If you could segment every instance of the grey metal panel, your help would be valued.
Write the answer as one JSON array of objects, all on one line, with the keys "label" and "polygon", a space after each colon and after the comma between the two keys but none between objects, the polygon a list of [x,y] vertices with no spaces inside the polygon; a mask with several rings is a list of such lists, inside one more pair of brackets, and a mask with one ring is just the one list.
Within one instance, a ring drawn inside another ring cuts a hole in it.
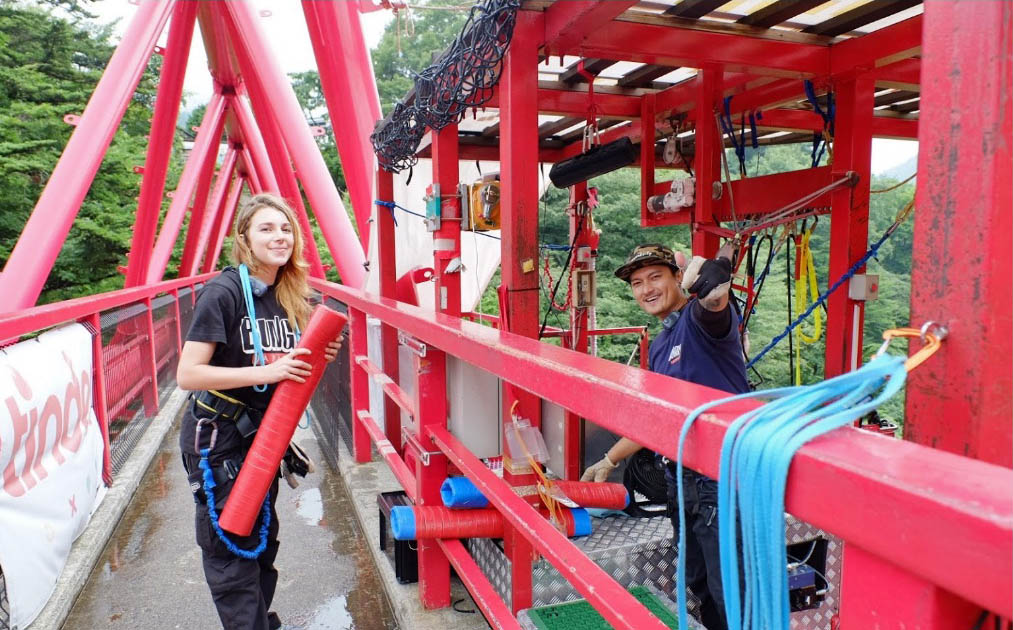
[{"label": "grey metal panel", "polygon": [[564,445],[565,441],[565,412],[563,408],[542,398],[541,405],[541,428],[544,440],[548,451],[549,459],[547,466],[554,474],[562,476],[565,471]]}]

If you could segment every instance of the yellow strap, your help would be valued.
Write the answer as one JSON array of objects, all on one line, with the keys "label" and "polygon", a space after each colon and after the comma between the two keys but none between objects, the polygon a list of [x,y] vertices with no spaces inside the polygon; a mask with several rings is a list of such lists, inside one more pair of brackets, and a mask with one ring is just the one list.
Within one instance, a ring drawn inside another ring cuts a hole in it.
[{"label": "yellow strap", "polygon": [[208,390],[209,393],[225,400],[232,403],[237,404],[243,405],[244,403],[236,399],[222,393],[216,390]]}]

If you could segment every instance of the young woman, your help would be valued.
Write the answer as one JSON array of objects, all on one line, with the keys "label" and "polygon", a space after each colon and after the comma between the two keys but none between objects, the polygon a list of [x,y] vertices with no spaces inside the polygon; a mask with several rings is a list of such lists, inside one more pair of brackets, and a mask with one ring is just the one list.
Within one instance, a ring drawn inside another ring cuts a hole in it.
[{"label": "young woman", "polygon": [[[260,193],[241,206],[236,219],[231,256],[237,267],[228,267],[200,291],[176,373],[179,387],[194,391],[192,406],[183,421],[180,436],[181,453],[196,503],[196,540],[201,549],[205,575],[224,629],[273,630],[282,626],[276,614],[269,611],[279,575],[273,565],[278,549],[278,523],[275,505],[279,481],[274,481],[258,520],[249,536],[240,537],[220,531],[215,514],[220,514],[277,383],[286,379],[304,383],[312,366],[299,358],[311,351],[296,348],[299,332],[306,324],[311,308],[306,264],[302,258],[303,238],[293,212],[283,199]],[[203,469],[210,468],[214,482],[213,503],[209,506]],[[334,360],[341,345],[340,338],[330,343],[325,353],[328,361]]]}]

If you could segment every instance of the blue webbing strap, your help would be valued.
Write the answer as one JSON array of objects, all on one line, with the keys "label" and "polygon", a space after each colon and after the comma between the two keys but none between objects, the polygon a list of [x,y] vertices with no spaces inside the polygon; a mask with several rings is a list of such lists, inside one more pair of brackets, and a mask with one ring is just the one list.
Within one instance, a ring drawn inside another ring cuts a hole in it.
[{"label": "blue webbing strap", "polygon": [[[784,496],[788,471],[795,452],[812,439],[851,422],[884,402],[900,390],[906,379],[903,357],[882,356],[875,358],[858,370],[810,386],[788,387],[734,396],[702,405],[687,417],[679,436],[676,477],[680,510],[684,510],[684,492],[682,476],[684,442],[691,426],[701,414],[718,405],[749,398],[772,399],[769,403],[742,415],[729,426],[722,444],[718,486],[718,520],[723,589],[729,630],[755,629],[788,630],[790,624],[787,573],[787,557],[784,540]],[[685,554],[686,536],[684,520],[680,519],[677,570],[677,593],[681,628],[687,626],[685,583]],[[739,597],[740,568],[737,538],[742,535],[742,571],[745,600]]]},{"label": "blue webbing strap", "polygon": [[271,517],[270,508],[270,491],[265,497],[262,509],[262,522],[259,534],[259,542],[256,548],[249,550],[245,550],[237,546],[225,533],[220,527],[218,514],[215,505],[214,489],[217,485],[214,479],[211,467],[208,460],[210,448],[205,448],[200,451],[201,458],[199,464],[203,474],[203,489],[206,496],[208,513],[215,533],[231,553],[245,559],[257,559],[266,547]]},{"label": "blue webbing strap", "polygon": [[[248,268],[245,264],[239,264],[239,272],[241,281],[241,285],[248,317],[250,321],[251,332],[254,348],[254,365],[266,365],[266,360],[260,336],[259,327],[257,323]],[[253,389],[258,392],[264,392],[267,388],[267,384],[260,384],[258,385],[253,385]]]}]

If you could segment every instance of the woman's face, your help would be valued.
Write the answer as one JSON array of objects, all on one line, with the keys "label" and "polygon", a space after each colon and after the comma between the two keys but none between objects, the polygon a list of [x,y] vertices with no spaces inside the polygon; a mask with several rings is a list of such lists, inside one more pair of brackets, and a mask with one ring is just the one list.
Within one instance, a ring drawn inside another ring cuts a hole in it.
[{"label": "woman's face", "polygon": [[250,222],[246,236],[253,255],[259,264],[278,268],[286,264],[292,255],[294,240],[293,227],[284,214],[279,210],[269,207],[263,207],[255,212]]}]

